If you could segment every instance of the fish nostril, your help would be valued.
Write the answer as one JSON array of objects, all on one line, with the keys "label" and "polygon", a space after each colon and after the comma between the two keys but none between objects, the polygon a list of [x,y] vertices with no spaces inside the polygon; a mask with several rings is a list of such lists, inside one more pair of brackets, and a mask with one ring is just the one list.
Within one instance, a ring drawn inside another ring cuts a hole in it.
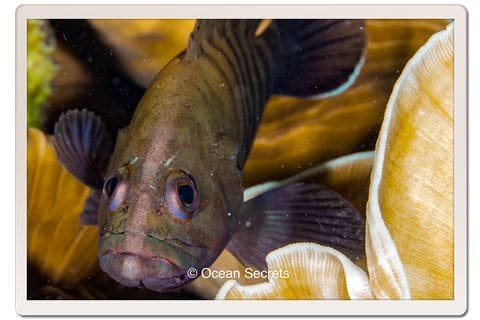
[{"label": "fish nostril", "polygon": [[162,216],[164,212],[164,208],[165,206],[164,202],[161,202],[159,205],[158,210],[157,208],[156,213],[158,216]]},{"label": "fish nostril", "polygon": [[129,208],[128,202],[126,201],[124,205],[118,210],[118,213],[124,215],[128,212]]}]

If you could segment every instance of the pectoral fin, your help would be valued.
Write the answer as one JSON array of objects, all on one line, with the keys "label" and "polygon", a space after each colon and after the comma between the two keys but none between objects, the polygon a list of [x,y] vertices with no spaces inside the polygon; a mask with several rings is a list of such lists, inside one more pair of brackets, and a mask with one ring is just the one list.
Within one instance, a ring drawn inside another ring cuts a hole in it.
[{"label": "pectoral fin", "polygon": [[237,229],[227,247],[244,265],[260,269],[266,269],[265,257],[270,251],[294,242],[316,242],[339,250],[355,261],[364,255],[364,218],[350,203],[335,192],[319,184],[305,183],[294,183],[264,193],[245,203]]},{"label": "pectoral fin", "polygon": [[54,144],[59,162],[73,175],[83,183],[95,189],[101,189],[103,185],[103,171],[107,165],[110,156],[112,144],[110,135],[107,131],[101,119],[91,112],[85,109],[81,111],[77,110],[67,111],[61,115],[55,126],[54,133]]},{"label": "pectoral fin", "polygon": [[102,192],[99,190],[92,192],[85,202],[83,211],[81,212],[80,217],[80,223],[83,225],[96,225],[97,223],[98,207],[102,196]]}]

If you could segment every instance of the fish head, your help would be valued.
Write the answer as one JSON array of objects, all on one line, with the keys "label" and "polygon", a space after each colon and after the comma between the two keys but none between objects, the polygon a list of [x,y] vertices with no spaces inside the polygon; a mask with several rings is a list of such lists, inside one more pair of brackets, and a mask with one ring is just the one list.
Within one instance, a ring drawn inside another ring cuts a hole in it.
[{"label": "fish head", "polygon": [[[141,102],[130,125],[120,132],[106,173],[98,218],[99,234],[99,257],[100,267],[115,280],[127,286],[142,287],[161,292],[175,289],[194,279],[202,269],[211,265],[225,247],[231,235],[231,230],[237,219],[243,200],[241,173],[236,166],[235,147],[230,138],[222,132],[226,130],[225,125],[215,125],[218,115],[202,112],[200,107],[192,107],[202,101],[193,93],[180,96],[174,92],[179,90],[178,81],[169,81],[156,80],[152,85],[155,90],[148,90]],[[171,82],[178,84],[170,87]]]}]

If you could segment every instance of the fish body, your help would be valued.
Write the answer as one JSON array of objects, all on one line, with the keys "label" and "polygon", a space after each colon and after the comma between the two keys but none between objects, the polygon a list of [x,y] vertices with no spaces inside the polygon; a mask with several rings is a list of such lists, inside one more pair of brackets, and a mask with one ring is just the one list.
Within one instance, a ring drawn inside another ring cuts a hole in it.
[{"label": "fish body", "polygon": [[87,111],[73,111],[61,117],[55,129],[55,144],[60,161],[78,178],[97,190],[90,200],[83,215],[84,221],[98,224],[100,239],[98,256],[101,268],[116,280],[125,285],[145,287],[157,291],[173,290],[192,280],[187,271],[192,268],[198,271],[211,265],[226,246],[244,263],[259,268],[265,268],[264,256],[271,250],[294,241],[315,241],[345,249],[347,253],[357,255],[363,245],[363,220],[356,210],[337,194],[319,185],[307,184],[294,184],[270,191],[245,203],[243,199],[242,172],[267,100],[273,94],[286,94],[304,97],[315,95],[327,96],[345,89],[351,82],[362,63],[365,40],[362,20],[274,20],[262,33],[258,35],[259,20],[199,20],[191,36],[188,48],[163,68],[153,81],[138,105],[129,125],[119,131],[113,148],[112,139],[99,118]]},{"label": "fish body", "polygon": [[[154,81],[142,100],[129,126],[120,133],[106,173],[107,179],[128,179],[128,191],[118,199],[122,204],[113,210],[108,210],[108,202],[104,203],[105,208],[99,216],[99,225],[101,229],[100,266],[110,274],[117,272],[128,273],[118,266],[134,264],[136,272],[148,265],[136,257],[147,253],[146,260],[155,257],[156,253],[168,251],[168,261],[185,268],[209,266],[226,245],[235,216],[227,213],[236,213],[242,204],[241,172],[237,166],[236,157],[238,150],[235,131],[228,127],[234,122],[230,115],[210,111],[221,107],[221,102],[231,100],[227,93],[223,95],[225,100],[218,100],[202,91],[202,86],[191,86],[204,80],[196,63],[182,63],[178,57],[168,65]],[[196,206],[191,213],[176,193],[183,183],[194,193],[190,206]],[[125,168],[127,178],[119,172],[119,168]],[[164,260],[154,265],[164,265]],[[125,277],[135,278],[134,274]],[[204,228],[209,225],[218,227]]]}]

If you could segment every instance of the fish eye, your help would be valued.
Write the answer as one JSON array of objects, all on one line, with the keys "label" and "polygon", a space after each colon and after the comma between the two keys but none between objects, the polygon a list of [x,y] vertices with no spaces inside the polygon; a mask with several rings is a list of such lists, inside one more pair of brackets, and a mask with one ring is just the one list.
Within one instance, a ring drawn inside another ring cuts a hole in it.
[{"label": "fish eye", "polygon": [[105,197],[108,202],[108,206],[109,210],[113,211],[117,209],[121,206],[125,199],[127,192],[127,178],[126,173],[118,172],[104,182],[103,193]]},{"label": "fish eye", "polygon": [[189,206],[193,203],[194,197],[194,189],[189,185],[180,185],[178,188],[177,192],[180,200],[184,206],[188,207]]},{"label": "fish eye", "polygon": [[109,198],[113,195],[113,194],[115,190],[118,183],[118,178],[116,177],[112,177],[106,181],[104,188],[105,193],[108,199]]},{"label": "fish eye", "polygon": [[181,223],[185,223],[192,219],[198,208],[199,200],[198,192],[194,180],[189,175],[182,171],[173,171],[168,175],[165,187],[165,197],[169,212],[173,215],[173,219]]}]

